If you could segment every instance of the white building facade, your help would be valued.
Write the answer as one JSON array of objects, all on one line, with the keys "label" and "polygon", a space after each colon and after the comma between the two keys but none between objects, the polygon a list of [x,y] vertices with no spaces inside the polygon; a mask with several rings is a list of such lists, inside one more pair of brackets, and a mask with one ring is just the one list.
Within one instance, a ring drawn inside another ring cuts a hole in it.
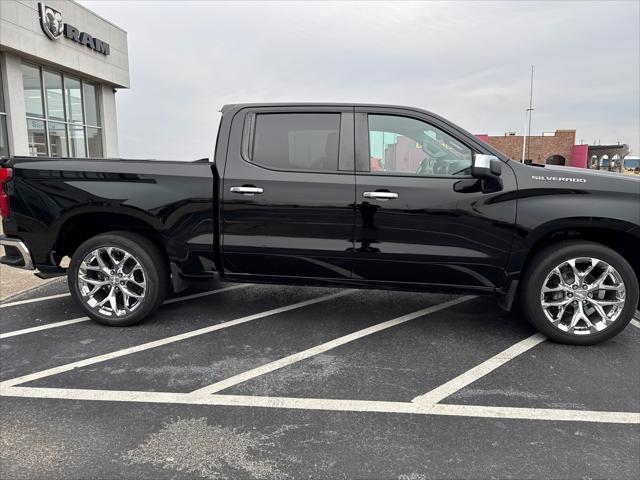
[{"label": "white building facade", "polygon": [[72,0],[50,0],[43,2],[28,0],[0,0],[0,157],[17,156],[95,158],[118,156],[118,146],[115,96],[118,88],[129,88],[129,70],[127,36],[125,31]]}]

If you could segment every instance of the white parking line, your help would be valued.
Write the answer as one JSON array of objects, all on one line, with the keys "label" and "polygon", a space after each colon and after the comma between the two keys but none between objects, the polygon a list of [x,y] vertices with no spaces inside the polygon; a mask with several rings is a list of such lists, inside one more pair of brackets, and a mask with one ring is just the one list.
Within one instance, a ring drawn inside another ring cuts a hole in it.
[{"label": "white parking line", "polygon": [[[8,338],[16,336],[68,325],[82,322],[89,321],[90,317],[83,317],[75,319],[55,322],[39,326],[27,328],[0,334],[0,339]],[[253,284],[240,284],[215,290],[208,291],[186,296],[173,298],[163,302],[163,305],[198,298],[215,294],[250,286]]]},{"label": "white parking line", "polygon": [[171,298],[163,302],[163,305],[165,305],[192,299],[199,298],[207,296],[214,294],[233,290],[253,286],[253,284],[237,284],[219,289],[202,292],[180,297]]},{"label": "white parking line", "polygon": [[640,424],[640,413],[554,409],[481,406],[438,404],[434,405],[425,405],[408,402],[396,402],[308,398],[272,397],[216,394],[205,396],[196,396],[186,393],[74,389],[27,387],[6,387],[0,383],[0,396],[13,397],[116,402],[202,405],[294,409],[349,412],[365,412],[454,416],[486,418],[604,423],[629,424]]},{"label": "white parking line", "polygon": [[102,362],[116,358],[154,348],[219,330],[288,311],[340,297],[353,292],[353,290],[344,290],[339,292],[322,296],[270,310],[254,314],[229,321],[150,342],[120,350],[55,367],[42,371],[7,380],[0,383],[0,388],[13,386],[72,370],[78,368]]},{"label": "white parking line", "polygon": [[631,320],[631,324],[638,328],[640,328],[640,321],[633,319]]},{"label": "white parking line", "polygon": [[519,342],[453,379],[423,395],[416,397],[411,402],[423,405],[432,405],[439,402],[482,377],[493,371],[519,355],[525,352],[546,340],[546,337],[538,333]]},{"label": "white parking line", "polygon": [[469,300],[476,297],[466,296],[425,308],[397,318],[380,323],[299,352],[228,378],[210,385],[191,392],[195,396],[206,396],[223,390],[246,381],[314,356],[386,329],[453,306]]},{"label": "white parking line", "polygon": [[42,325],[23,329],[0,334],[0,339],[3,339],[48,329],[84,322],[90,320],[89,317],[81,317],[79,318],[73,319]]},{"label": "white parking line", "polygon": [[0,304],[0,309],[8,307],[16,306],[26,304],[38,302],[53,299],[65,297],[70,296],[70,293],[63,293],[61,294],[52,295],[50,296],[40,297],[24,300]]},{"label": "white parking line", "polygon": [[[70,293],[64,293],[48,296],[40,297],[24,300],[0,304],[0,309],[9,307],[16,306],[49,300],[53,299],[66,297],[70,296]],[[185,296],[183,297],[178,297],[170,299],[164,302],[164,304],[170,304],[172,303],[190,299],[197,298],[209,295],[218,291],[219,290],[213,290],[211,291],[203,292]],[[228,289],[241,288],[249,286],[252,284],[239,284],[228,288]]]}]

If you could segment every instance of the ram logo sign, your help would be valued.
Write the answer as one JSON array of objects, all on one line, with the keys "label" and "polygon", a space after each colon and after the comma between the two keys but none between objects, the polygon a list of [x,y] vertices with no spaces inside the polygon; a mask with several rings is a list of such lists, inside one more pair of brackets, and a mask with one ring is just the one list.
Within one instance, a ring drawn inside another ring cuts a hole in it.
[{"label": "ram logo sign", "polygon": [[46,35],[53,40],[57,40],[62,36],[64,27],[62,20],[62,16],[60,12],[41,3],[39,5],[41,27]]},{"label": "ram logo sign", "polygon": [[110,50],[109,44],[93,36],[86,32],[82,32],[74,26],[63,22],[61,12],[39,2],[40,23],[43,31],[51,40],[57,40],[63,36],[70,40],[85,46],[95,51],[104,55],[110,55]]},{"label": "ram logo sign", "polygon": [[546,181],[565,182],[582,183],[586,183],[587,180],[583,178],[566,177],[548,176],[542,176],[534,175],[531,177],[533,180]]}]

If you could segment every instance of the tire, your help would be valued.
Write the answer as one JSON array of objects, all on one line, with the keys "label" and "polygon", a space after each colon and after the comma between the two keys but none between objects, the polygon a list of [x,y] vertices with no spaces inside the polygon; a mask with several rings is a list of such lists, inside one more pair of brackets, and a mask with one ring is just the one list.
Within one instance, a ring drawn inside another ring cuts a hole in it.
[{"label": "tire", "polygon": [[89,317],[102,324],[121,327],[137,324],[155,311],[165,299],[169,290],[169,279],[166,261],[159,249],[147,238],[139,234],[120,231],[115,231],[92,237],[77,248],[71,259],[67,274],[70,291],[72,296]]},{"label": "tire", "polygon": [[[556,342],[575,345],[593,345],[614,337],[628,325],[634,314],[639,298],[638,280],[631,266],[620,254],[603,245],[586,241],[564,241],[550,245],[539,252],[532,258],[522,276],[521,305],[525,317],[537,330]],[[605,278],[600,288],[595,287],[603,274]],[[575,326],[571,327],[573,318],[579,319]],[[579,273],[578,282],[570,281],[576,278],[575,271]],[[552,289],[543,294],[543,286]],[[565,304],[564,308],[550,305]],[[568,262],[574,260],[575,269]],[[608,302],[617,304],[602,306]],[[614,270],[607,270],[606,265],[610,266]],[[599,313],[604,312],[606,319]],[[584,320],[583,312],[589,323]]]}]

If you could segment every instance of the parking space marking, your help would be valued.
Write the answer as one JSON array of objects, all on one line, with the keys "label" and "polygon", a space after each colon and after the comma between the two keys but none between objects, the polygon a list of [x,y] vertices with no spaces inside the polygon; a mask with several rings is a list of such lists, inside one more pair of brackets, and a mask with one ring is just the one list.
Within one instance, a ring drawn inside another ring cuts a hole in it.
[{"label": "parking space marking", "polygon": [[413,403],[424,405],[433,405],[443,400],[463,388],[496,369],[523,353],[527,351],[546,340],[546,337],[541,334],[537,333],[508,348],[462,374],[426,393],[413,399]]},{"label": "parking space marking", "polygon": [[38,302],[42,301],[70,296],[70,293],[61,293],[63,294],[49,295],[51,296],[40,297],[24,300],[0,304],[0,309],[9,307]]},{"label": "parking space marking", "polygon": [[248,287],[253,286],[253,284],[237,284],[219,289],[202,292],[180,297],[171,298],[163,302],[163,305],[165,305],[192,299],[199,298],[207,296],[214,294]]},{"label": "parking space marking", "polygon": [[631,324],[638,328],[640,328],[640,321],[633,319],[631,320]]},{"label": "parking space marking", "polygon": [[[16,336],[53,328],[60,327],[72,324],[79,323],[91,320],[89,317],[82,317],[80,318],[56,322],[34,327],[32,327],[0,334],[0,339],[8,338]],[[173,298],[165,301],[163,305],[202,297],[246,287],[252,286],[252,284],[241,284],[214,290],[208,291],[186,296]]]},{"label": "parking space marking", "polygon": [[288,305],[274,309],[258,313],[180,334],[120,350],[55,367],[0,382],[0,388],[13,386],[54,375],[82,367],[98,363],[154,348],[223,329],[281,313],[304,307],[337,298],[353,292],[355,290],[343,290],[336,293],[325,295],[308,300]]},{"label": "parking space marking", "polygon": [[15,397],[72,400],[120,402],[250,407],[351,412],[361,412],[452,416],[505,419],[584,422],[595,423],[640,424],[640,412],[618,412],[533,408],[478,406],[439,404],[425,405],[408,402],[397,402],[358,400],[254,396],[213,394],[206,396],[196,396],[186,393],[76,389],[29,387],[5,387],[0,384],[0,396]]},{"label": "parking space marking", "polygon": [[632,412],[591,411],[581,410],[536,408],[506,407],[463,405],[436,404],[431,409],[430,414],[442,415],[507,419],[562,421],[601,423],[640,424],[640,413]]},{"label": "parking space marking", "polygon": [[[239,284],[221,289],[208,291],[189,295],[182,297],[177,297],[167,300],[162,304],[169,304],[181,301],[207,296],[220,291],[226,291],[250,286],[253,284]],[[0,309],[15,306],[60,298],[71,296],[70,293],[63,293],[54,295],[29,299],[20,301],[11,302],[3,304],[0,304]]]},{"label": "parking space marking", "polygon": [[191,392],[195,396],[206,396],[226,389],[252,379],[317,355],[367,336],[418,318],[459,304],[476,297],[473,296],[465,296],[422,309],[372,326],[335,339],[252,369]]},{"label": "parking space marking", "polygon": [[13,331],[0,334],[0,339],[3,339],[48,329],[69,325],[84,322],[91,319],[88,317],[82,317],[73,319],[47,324]]}]

